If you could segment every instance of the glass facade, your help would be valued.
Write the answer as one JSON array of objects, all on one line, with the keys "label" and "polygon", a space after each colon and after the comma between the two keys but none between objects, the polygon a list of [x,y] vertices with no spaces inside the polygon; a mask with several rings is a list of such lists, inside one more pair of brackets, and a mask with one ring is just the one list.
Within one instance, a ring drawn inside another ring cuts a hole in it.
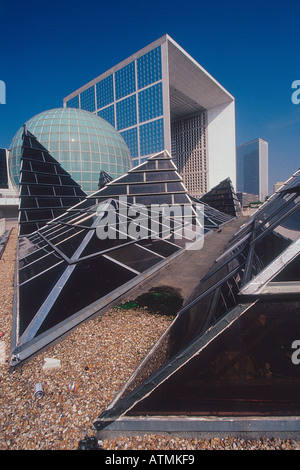
[{"label": "glass facade", "polygon": [[258,149],[246,154],[244,157],[244,190],[246,193],[259,194],[259,154]]},{"label": "glass facade", "polygon": [[108,106],[102,109],[97,113],[98,115],[99,116],[107,121],[114,127],[115,127],[115,117],[114,106],[112,105],[113,106]]},{"label": "glass facade", "polygon": [[117,100],[122,98],[136,91],[135,74],[135,66],[134,62],[133,62],[122,68],[115,73],[115,91]]},{"label": "glass facade", "polygon": [[107,121],[120,132],[131,152],[134,165],[141,163],[149,156],[164,149],[163,118],[163,99],[161,46],[158,46],[97,82],[96,84],[67,101],[66,107],[80,107],[96,114]]},{"label": "glass facade", "polygon": [[[132,160],[129,149],[121,135],[105,120],[89,112],[80,109],[68,108],[56,108],[39,114],[27,121],[26,127],[53,156],[60,162],[63,167],[82,188],[87,193],[97,191],[100,172],[102,170],[109,174],[114,179],[120,177],[132,167]],[[19,179],[19,170],[22,142],[23,126],[15,135],[10,146],[9,157],[10,174],[14,184],[18,185]]]},{"label": "glass facade", "polygon": [[140,151],[142,156],[147,154],[159,152],[164,145],[163,120],[164,119],[159,119],[161,120],[156,120],[140,126]]},{"label": "glass facade", "polygon": [[138,140],[137,127],[133,127],[133,128],[123,131],[125,132],[120,132],[122,136],[126,142],[130,150],[132,158],[135,159],[138,157]]},{"label": "glass facade", "polygon": [[76,96],[68,101],[68,107],[74,108],[78,108],[80,107],[79,104],[79,95]]},{"label": "glass facade", "polygon": [[136,98],[137,97],[134,95],[117,102],[116,104],[117,124],[117,129],[119,130],[130,127],[137,124]]},{"label": "glass facade", "polygon": [[106,106],[114,101],[113,77],[113,75],[110,75],[96,84],[97,103],[97,107],[98,109],[103,107]]},{"label": "glass facade", "polygon": [[161,82],[156,85],[147,88],[140,92],[138,96],[139,98],[139,121],[144,122],[155,118],[159,116],[162,116],[163,112],[162,89],[162,84]]},{"label": "glass facade", "polygon": [[138,85],[139,90],[140,89],[149,85],[161,79],[162,79],[161,49],[161,47],[158,47],[145,54],[137,60]]},{"label": "glass facade", "polygon": [[94,86],[93,86],[83,91],[80,95],[80,108],[88,111],[93,112],[95,111],[95,90]]}]

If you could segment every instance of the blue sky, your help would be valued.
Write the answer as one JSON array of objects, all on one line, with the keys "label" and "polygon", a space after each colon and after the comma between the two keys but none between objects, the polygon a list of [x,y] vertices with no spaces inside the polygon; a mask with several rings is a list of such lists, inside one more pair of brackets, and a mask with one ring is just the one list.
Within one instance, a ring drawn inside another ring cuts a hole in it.
[{"label": "blue sky", "polygon": [[8,147],[15,133],[29,118],[45,110],[62,106],[63,98],[76,89],[151,42],[167,33],[178,43],[236,98],[236,135],[237,145],[259,137],[269,142],[270,189],[275,181],[284,181],[300,167],[300,105],[292,104],[292,83],[300,78],[300,27],[300,2],[295,0],[245,0],[241,1],[199,0],[153,0],[149,1],[135,0],[98,1],[94,0],[78,1],[61,0],[41,1],[33,0],[28,2],[0,0],[0,79],[6,83],[6,105],[0,105],[0,147]]}]

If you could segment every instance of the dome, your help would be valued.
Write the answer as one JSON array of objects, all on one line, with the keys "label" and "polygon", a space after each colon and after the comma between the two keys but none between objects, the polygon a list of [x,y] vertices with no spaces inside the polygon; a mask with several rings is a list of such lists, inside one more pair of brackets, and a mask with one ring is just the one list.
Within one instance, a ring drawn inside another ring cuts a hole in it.
[{"label": "dome", "polygon": [[[84,110],[72,108],[57,108],[42,112],[25,122],[26,127],[62,166],[82,188],[87,193],[91,193],[97,190],[101,169],[114,179],[120,177],[132,168],[132,158],[128,147],[123,138],[112,125],[98,116]],[[9,162],[10,176],[13,184],[17,186],[19,182],[19,169],[22,143],[23,125],[12,139],[9,152]]]}]

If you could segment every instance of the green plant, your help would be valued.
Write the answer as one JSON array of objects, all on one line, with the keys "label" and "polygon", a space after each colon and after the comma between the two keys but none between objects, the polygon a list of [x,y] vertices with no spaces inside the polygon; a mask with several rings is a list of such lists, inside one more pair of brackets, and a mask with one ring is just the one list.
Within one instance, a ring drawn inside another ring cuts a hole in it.
[{"label": "green plant", "polygon": [[183,303],[183,299],[178,289],[168,286],[158,286],[152,288],[146,293],[142,294],[136,298],[136,302],[140,308],[146,308],[150,313],[166,315],[175,315],[181,308]]},{"label": "green plant", "polygon": [[124,303],[119,305],[115,306],[115,309],[120,310],[124,310],[135,309],[138,305],[136,301],[128,301]]}]

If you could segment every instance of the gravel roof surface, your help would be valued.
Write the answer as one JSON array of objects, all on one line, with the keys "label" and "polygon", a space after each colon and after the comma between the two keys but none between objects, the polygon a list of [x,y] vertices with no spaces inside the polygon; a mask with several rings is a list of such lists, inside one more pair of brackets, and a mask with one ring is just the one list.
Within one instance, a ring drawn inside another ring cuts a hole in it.
[{"label": "gravel roof surface", "polygon": [[[77,450],[79,441],[88,436],[96,436],[91,424],[106,408],[130,376],[147,352],[170,324],[172,317],[152,315],[145,311],[120,311],[113,308],[101,317],[89,321],[80,326],[59,343],[51,347],[11,373],[9,371],[9,358],[15,260],[17,232],[14,228],[0,262],[0,332],[4,333],[0,340],[0,424],[0,450]],[[151,450],[254,449],[300,449],[300,443],[290,440],[264,439],[257,441],[249,441],[230,438],[202,440],[175,438],[177,437],[149,435],[142,436],[124,437],[100,441],[100,448],[111,450],[126,449],[130,450],[143,449]],[[46,358],[54,358],[60,360],[60,367],[46,371],[42,368]],[[34,398],[34,385],[39,382],[43,384],[44,397],[39,399]],[[72,391],[68,387],[73,380],[79,389]]]}]

